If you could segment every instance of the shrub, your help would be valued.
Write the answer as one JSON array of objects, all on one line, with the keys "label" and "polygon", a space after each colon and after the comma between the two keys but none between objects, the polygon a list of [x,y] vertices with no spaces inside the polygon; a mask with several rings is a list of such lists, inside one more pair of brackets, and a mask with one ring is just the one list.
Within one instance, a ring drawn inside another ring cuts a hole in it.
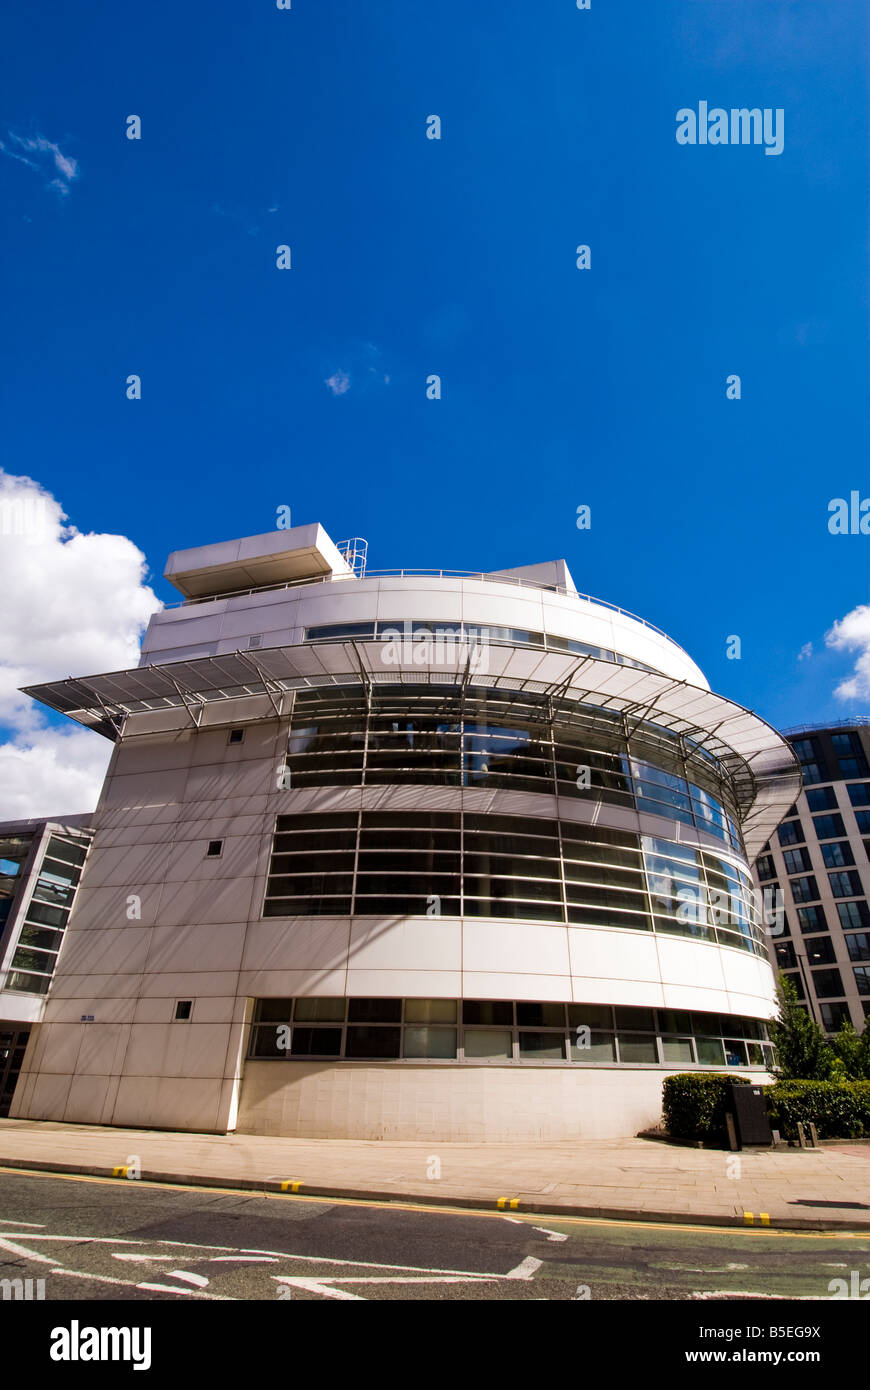
[{"label": "shrub", "polygon": [[765,1089],[771,1123],[785,1138],[794,1139],[798,1137],[797,1126],[800,1121],[807,1127],[811,1122],[815,1124],[819,1138],[855,1137],[870,1137],[870,1081],[854,1081],[838,1082],[808,1080],[804,1081],[781,1081]]},{"label": "shrub", "polygon": [[663,1118],[668,1133],[676,1138],[728,1145],[725,1116],[730,1106],[730,1086],[735,1083],[750,1084],[746,1078],[717,1073],[681,1073],[666,1078],[663,1085]]},{"label": "shrub", "polygon": [[805,1079],[828,1080],[835,1070],[835,1056],[825,1039],[824,1033],[799,1002],[794,982],[786,975],[780,975],[777,990],[780,1008],[778,1018],[770,1023],[770,1036],[775,1048],[776,1060],[775,1074],[779,1080]]}]

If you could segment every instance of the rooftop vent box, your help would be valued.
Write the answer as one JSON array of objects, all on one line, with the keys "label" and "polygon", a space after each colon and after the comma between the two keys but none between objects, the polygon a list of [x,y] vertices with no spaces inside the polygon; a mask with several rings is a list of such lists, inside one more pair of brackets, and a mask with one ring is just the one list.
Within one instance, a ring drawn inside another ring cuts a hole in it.
[{"label": "rooftop vent box", "polygon": [[174,552],[168,558],[164,577],[187,598],[209,597],[275,584],[312,581],[321,578],[354,578],[354,572],[320,524],[311,524]]}]

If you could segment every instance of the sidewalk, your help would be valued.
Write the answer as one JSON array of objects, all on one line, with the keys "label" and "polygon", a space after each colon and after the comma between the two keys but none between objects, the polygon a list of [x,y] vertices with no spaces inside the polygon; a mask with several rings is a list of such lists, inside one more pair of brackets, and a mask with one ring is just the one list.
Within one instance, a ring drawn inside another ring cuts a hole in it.
[{"label": "sidewalk", "polygon": [[[143,1180],[280,1192],[283,1183],[298,1184],[301,1195],[421,1201],[429,1205],[493,1208],[504,1198],[504,1210],[726,1225],[761,1224],[794,1229],[870,1229],[870,1143],[842,1140],[812,1152],[789,1149],[733,1154],[679,1147],[648,1139],[486,1145],[272,1138],[240,1135],[219,1136],[0,1119],[0,1166],[112,1177],[114,1169],[138,1162]],[[729,1177],[735,1157],[740,1159],[739,1176]]]}]

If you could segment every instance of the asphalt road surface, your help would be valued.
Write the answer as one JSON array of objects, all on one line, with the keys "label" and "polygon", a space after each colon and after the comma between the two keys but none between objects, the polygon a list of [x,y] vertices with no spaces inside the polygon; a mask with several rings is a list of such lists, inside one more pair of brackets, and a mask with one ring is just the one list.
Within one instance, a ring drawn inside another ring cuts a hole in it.
[{"label": "asphalt road surface", "polygon": [[0,1280],[43,1280],[44,1300],[661,1300],[829,1298],[832,1279],[870,1278],[870,1233],[821,1232],[781,1234],[774,1230],[729,1229],[434,1209],[407,1203],[369,1203],[298,1197],[254,1195],[126,1181],[33,1175],[0,1169]]}]

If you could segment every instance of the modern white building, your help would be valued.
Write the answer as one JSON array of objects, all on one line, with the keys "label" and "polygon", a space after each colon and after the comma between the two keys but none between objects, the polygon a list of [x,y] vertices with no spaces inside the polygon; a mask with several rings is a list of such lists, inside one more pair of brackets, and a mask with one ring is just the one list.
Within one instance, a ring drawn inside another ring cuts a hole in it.
[{"label": "modern white building", "polygon": [[799,792],[800,775],[789,745],[760,718],[713,692],[689,654],[645,620],[578,593],[562,560],[493,573],[364,573],[364,545],[337,546],[315,525],[173,553],[165,573],[185,600],[152,617],[138,669],[53,682],[28,693],[116,741],[81,885],[42,1022],[34,1027],[11,1114],[21,1117],[219,1132],[440,1140],[552,1139],[627,1135],[659,1119],[663,1076],[697,1067],[764,1079],[771,1055],[764,1022],[774,1014],[774,979],[748,867]]}]

